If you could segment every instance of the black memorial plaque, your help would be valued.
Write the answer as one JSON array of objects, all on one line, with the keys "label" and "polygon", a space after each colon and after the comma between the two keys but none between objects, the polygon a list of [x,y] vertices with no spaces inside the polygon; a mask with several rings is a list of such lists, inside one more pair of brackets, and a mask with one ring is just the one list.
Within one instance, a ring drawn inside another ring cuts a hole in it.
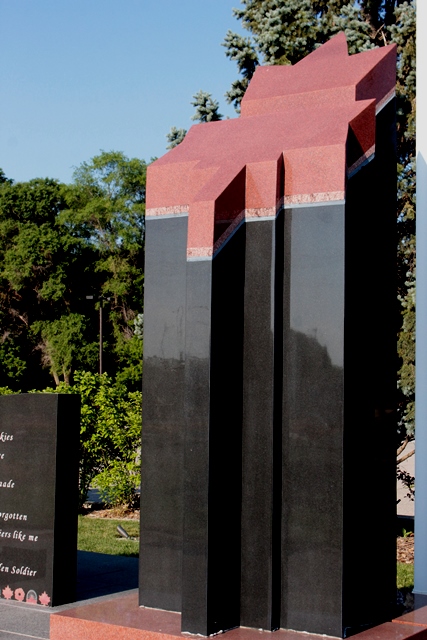
[{"label": "black memorial plaque", "polygon": [[0,595],[4,599],[51,606],[74,601],[76,583],[79,427],[80,397],[75,395],[57,394],[21,394],[0,396]]}]

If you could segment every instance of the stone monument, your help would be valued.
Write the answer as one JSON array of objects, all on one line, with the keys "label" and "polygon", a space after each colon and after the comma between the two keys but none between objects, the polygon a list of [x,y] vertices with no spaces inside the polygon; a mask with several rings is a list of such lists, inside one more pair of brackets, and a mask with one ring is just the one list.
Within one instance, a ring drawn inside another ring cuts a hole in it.
[{"label": "stone monument", "polygon": [[79,452],[80,397],[76,395],[60,394],[34,394],[0,395],[0,591],[2,599],[48,606],[54,606],[75,601],[77,558],[78,462]]},{"label": "stone monument", "polygon": [[[395,410],[395,236],[396,164],[395,141],[395,46],[389,46],[349,56],[345,36],[341,33],[294,66],[258,67],[243,100],[240,118],[193,126],[182,143],[148,167],[146,246],[140,573],[140,605],[182,613],[182,631],[206,635],[240,626],[269,630],[281,628],[345,637],[389,618],[395,595],[395,477],[394,456]],[[368,597],[365,571],[367,554],[373,592]]]}]

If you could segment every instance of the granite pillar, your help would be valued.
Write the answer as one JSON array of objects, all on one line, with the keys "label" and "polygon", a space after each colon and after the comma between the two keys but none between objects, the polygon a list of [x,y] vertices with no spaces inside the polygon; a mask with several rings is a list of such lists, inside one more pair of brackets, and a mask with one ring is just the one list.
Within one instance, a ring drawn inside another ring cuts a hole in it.
[{"label": "granite pillar", "polygon": [[[377,622],[389,618],[395,604],[396,558],[396,540],[390,533],[396,518],[396,455],[395,442],[391,436],[396,430],[396,337],[400,322],[396,297],[396,193],[393,188],[396,173],[395,124],[395,102],[391,100],[376,116],[376,152],[373,160],[349,180],[346,202],[346,286],[345,339],[344,440],[343,549],[343,612],[344,628],[351,632],[360,628],[363,621]],[[374,601],[358,602],[358,595],[365,586],[366,578],[362,569],[367,554],[359,542],[366,534],[364,525],[354,514],[363,512],[382,542],[376,547],[372,578],[378,586],[378,594]],[[363,243],[364,235],[358,220],[360,210],[369,216],[369,254],[366,259],[360,259],[360,248]],[[365,367],[362,354],[369,354],[369,359]],[[365,500],[368,495],[377,496],[375,500]],[[358,375],[363,370],[362,382]]]},{"label": "granite pillar", "polygon": [[175,611],[181,611],[182,590],[181,585],[182,559],[184,437],[185,433],[184,413],[186,261],[187,217],[185,212],[177,215],[146,219],[146,239],[145,268],[148,275],[145,284],[144,331],[143,410],[143,430],[141,498],[140,570],[140,605]]},{"label": "granite pillar", "polygon": [[240,574],[241,443],[242,437],[242,369],[243,336],[239,329],[243,322],[244,231],[242,225],[211,259],[189,260],[187,267],[186,357],[186,428],[185,451],[184,516],[182,631],[207,635],[239,626]]},{"label": "granite pillar", "polygon": [[283,271],[283,209],[276,217],[250,218],[246,225],[245,294],[243,377],[242,505],[241,606],[240,623],[244,626],[273,630],[280,626],[280,550],[281,475],[281,390],[276,381],[281,380],[283,329],[281,312]]},{"label": "granite pillar", "polygon": [[[282,537],[283,558],[282,627],[344,637],[392,616],[395,593],[395,541],[392,534],[395,517],[395,455],[393,437],[395,421],[395,343],[396,337],[395,268],[395,194],[390,187],[394,180],[396,161],[393,132],[395,107],[392,101],[377,116],[376,157],[349,178],[345,202],[292,207],[285,211],[285,232],[289,255],[289,295],[285,296],[285,305],[289,305],[289,326],[285,328],[284,417],[283,426],[288,438],[283,454],[284,471]],[[359,598],[366,586],[366,549],[361,542],[366,535],[365,521],[382,541],[376,550],[374,566],[376,598]],[[367,242],[371,250],[362,255]],[[382,495],[382,500],[370,499],[375,495]]]},{"label": "granite pillar", "polygon": [[341,636],[343,530],[342,525],[343,422],[344,360],[344,204],[293,207],[285,211],[286,244],[290,247],[289,266],[289,295],[283,304],[289,305],[289,325],[284,328],[286,357],[284,375],[284,428],[286,446],[283,452],[282,571],[283,575],[281,627]]}]

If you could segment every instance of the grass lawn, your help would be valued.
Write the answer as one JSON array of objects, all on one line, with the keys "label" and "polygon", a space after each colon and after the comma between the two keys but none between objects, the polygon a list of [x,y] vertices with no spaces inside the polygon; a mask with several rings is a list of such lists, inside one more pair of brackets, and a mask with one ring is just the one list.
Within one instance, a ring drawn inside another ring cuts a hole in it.
[{"label": "grass lawn", "polygon": [[[139,520],[120,520],[105,518],[96,518],[85,516],[79,516],[78,531],[78,549],[80,550],[115,555],[138,557],[139,553]],[[138,538],[137,540],[130,540],[121,537],[117,531],[117,525],[122,526],[130,536]]]},{"label": "grass lawn", "polygon": [[414,585],[414,564],[398,563],[397,565],[397,588],[401,589],[406,588],[412,590]]}]

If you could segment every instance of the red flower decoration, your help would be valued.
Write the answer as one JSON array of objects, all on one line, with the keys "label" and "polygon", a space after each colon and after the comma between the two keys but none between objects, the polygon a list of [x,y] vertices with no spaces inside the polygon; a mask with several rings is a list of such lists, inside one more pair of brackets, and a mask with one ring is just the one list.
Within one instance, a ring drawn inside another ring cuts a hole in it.
[{"label": "red flower decoration", "polygon": [[40,603],[45,606],[47,606],[50,602],[51,598],[49,597],[45,591],[39,596]]},{"label": "red flower decoration", "polygon": [[3,596],[7,599],[11,599],[13,595],[13,590],[11,590],[9,586],[6,586],[2,591]]},{"label": "red flower decoration", "polygon": [[21,588],[19,588],[14,591],[15,599],[19,601],[23,601],[25,597],[25,593],[23,589]]}]

